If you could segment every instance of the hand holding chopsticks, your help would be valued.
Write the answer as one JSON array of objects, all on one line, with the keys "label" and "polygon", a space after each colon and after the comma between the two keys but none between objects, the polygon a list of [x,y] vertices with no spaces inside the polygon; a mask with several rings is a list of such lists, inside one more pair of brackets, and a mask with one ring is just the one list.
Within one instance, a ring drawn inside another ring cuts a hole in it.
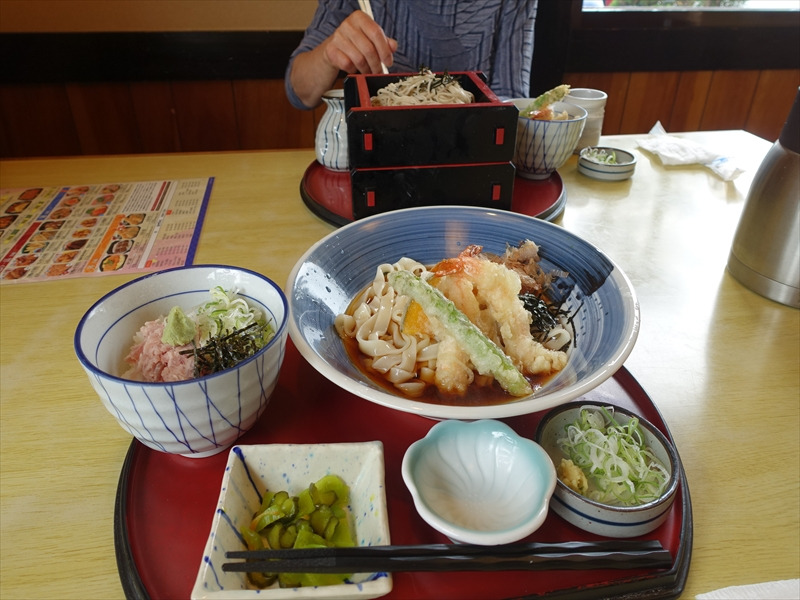
[{"label": "hand holding chopsticks", "polygon": [[672,564],[671,554],[657,541],[609,540],[593,542],[535,543],[486,546],[459,544],[442,544],[407,546],[377,546],[346,548],[325,548],[243,551],[228,551],[225,556],[230,559],[246,559],[245,562],[223,563],[222,570],[232,572],[261,572],[274,573],[285,572],[346,573],[367,572],[549,570],[653,568],[668,567]]}]

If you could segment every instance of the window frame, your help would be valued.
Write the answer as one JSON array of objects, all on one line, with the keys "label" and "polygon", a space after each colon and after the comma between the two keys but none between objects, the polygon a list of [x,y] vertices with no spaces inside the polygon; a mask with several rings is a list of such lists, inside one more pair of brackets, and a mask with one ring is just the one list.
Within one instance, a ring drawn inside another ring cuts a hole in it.
[{"label": "window frame", "polygon": [[566,0],[569,4],[569,40],[565,49],[566,57],[564,68],[566,72],[590,72],[796,69],[800,67],[800,11],[654,9],[635,10],[631,8],[582,10],[582,0]]}]

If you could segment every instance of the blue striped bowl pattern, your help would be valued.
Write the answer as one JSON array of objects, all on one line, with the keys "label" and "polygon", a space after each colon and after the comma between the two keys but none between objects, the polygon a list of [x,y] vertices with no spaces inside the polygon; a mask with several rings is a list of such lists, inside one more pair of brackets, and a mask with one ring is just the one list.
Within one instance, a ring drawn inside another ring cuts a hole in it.
[{"label": "blue striped bowl pattern", "polygon": [[346,584],[305,588],[280,588],[277,584],[262,590],[248,589],[245,574],[222,571],[221,565],[226,561],[225,552],[246,549],[240,530],[249,523],[260,506],[264,490],[285,491],[296,496],[311,483],[328,474],[339,475],[350,488],[350,515],[359,547],[391,544],[386,501],[383,443],[379,441],[349,443],[237,445],[230,450],[211,527],[191,596],[193,600],[213,600],[226,598],[274,600],[292,598],[374,598],[387,594],[392,588],[392,576],[386,572],[354,574]]},{"label": "blue striped bowl pattern", "polygon": [[490,419],[476,421],[444,420],[434,425],[424,438],[413,443],[406,452],[402,464],[402,476],[413,498],[417,511],[427,523],[456,542],[492,545],[511,543],[523,539],[538,529],[546,519],[550,500],[556,486],[556,471],[548,455],[537,443],[519,435],[505,423]]},{"label": "blue striped bowl pattern", "polygon": [[551,504],[553,511],[570,523],[586,531],[607,537],[624,538],[635,537],[649,533],[665,522],[677,494],[680,468],[680,460],[674,445],[649,421],[620,407],[607,403],[577,401],[553,409],[542,418],[534,438],[547,452],[556,465],[560,464],[563,453],[558,447],[557,440],[563,433],[566,426],[577,419],[582,406],[613,406],[616,422],[626,423],[635,416],[639,419],[645,438],[645,443],[668,469],[671,476],[664,494],[658,500],[638,506],[611,506],[594,501],[574,491],[558,480]]},{"label": "blue striped bowl pattern", "polygon": [[[622,181],[628,179],[633,175],[636,165],[636,157],[630,152],[616,148],[596,146],[592,147],[584,148],[579,155],[577,171],[585,175],[595,179],[609,181]],[[613,164],[601,163],[590,159],[586,155],[593,150],[604,150],[608,153],[615,152],[617,162]]]},{"label": "blue striped bowl pattern", "polygon": [[[75,352],[93,387],[105,407],[125,430],[149,448],[163,452],[193,457],[209,456],[227,449],[253,425],[266,408],[275,386],[284,357],[287,338],[288,303],[280,286],[254,271],[223,265],[198,265],[159,271],[131,281],[117,288],[97,301],[80,320],[74,338]],[[178,305],[187,310],[210,300],[209,290],[218,285],[236,291],[253,306],[260,308],[276,326],[276,336],[255,355],[231,369],[197,379],[167,383],[147,383],[123,379],[124,358],[133,342],[134,333],[147,321],[167,314],[172,307]]]},{"label": "blue striped bowl pattern", "polygon": [[[611,259],[595,246],[557,225],[513,212],[461,206],[433,206],[398,210],[358,220],[334,231],[311,247],[292,268],[286,287],[291,313],[289,331],[294,344],[310,364],[328,379],[347,391],[370,401],[399,410],[436,418],[479,419],[503,418],[540,411],[569,401],[593,389],[615,373],[631,352],[639,332],[640,320],[639,304],[629,279]],[[539,244],[543,268],[565,270],[569,275],[558,280],[554,293],[572,314],[577,341],[570,354],[567,366],[532,395],[493,406],[448,406],[416,401],[386,390],[376,384],[353,364],[333,325],[335,316],[345,311],[357,294],[373,279],[377,266],[407,256],[431,265],[446,257],[454,257],[470,244],[482,245],[487,252],[502,254],[508,244],[517,245],[527,238]]]},{"label": "blue striped bowl pattern", "polygon": [[[535,120],[521,117],[517,119],[516,141],[513,162],[519,176],[530,179],[545,179],[562,166],[574,152],[584,128],[588,113],[583,107],[563,102],[555,102],[552,109],[556,112],[568,111],[569,118],[565,120]],[[533,99],[514,99],[512,101],[518,109],[524,109]]]},{"label": "blue striped bowl pattern", "polygon": [[322,99],[327,107],[321,118],[315,133],[315,155],[318,162],[327,168],[336,171],[348,171],[349,167],[348,137],[345,110],[344,89],[335,89],[324,92]]}]

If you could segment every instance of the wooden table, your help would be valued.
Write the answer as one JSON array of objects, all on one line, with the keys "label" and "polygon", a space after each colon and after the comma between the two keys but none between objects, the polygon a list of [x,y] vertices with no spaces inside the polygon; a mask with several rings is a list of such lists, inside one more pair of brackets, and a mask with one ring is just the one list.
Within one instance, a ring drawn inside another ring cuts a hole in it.
[{"label": "wooden table", "polygon": [[[640,301],[643,327],[627,366],[657,405],[669,425],[683,459],[694,509],[694,550],[684,598],[725,586],[800,577],[800,478],[797,467],[800,456],[800,312],[765,299],[743,287],[726,272],[728,252],[749,185],[770,143],[739,130],[685,135],[736,158],[748,171],[727,184],[703,167],[667,167],[637,148],[637,136],[609,136],[604,143],[634,151],[639,161],[634,178],[622,183],[597,182],[577,173],[574,156],[560,171],[569,197],[560,224],[603,249],[631,277]],[[0,598],[123,598],[115,560],[112,522],[119,471],[131,440],[96,399],[71,346],[75,326],[89,304],[130,277],[121,275],[0,286],[0,528]],[[14,187],[208,177],[216,178],[195,262],[223,262],[258,270],[283,285],[295,261],[313,243],[335,228],[311,214],[300,199],[299,181],[315,154],[309,150],[234,153],[19,160],[0,163],[0,187]]]}]

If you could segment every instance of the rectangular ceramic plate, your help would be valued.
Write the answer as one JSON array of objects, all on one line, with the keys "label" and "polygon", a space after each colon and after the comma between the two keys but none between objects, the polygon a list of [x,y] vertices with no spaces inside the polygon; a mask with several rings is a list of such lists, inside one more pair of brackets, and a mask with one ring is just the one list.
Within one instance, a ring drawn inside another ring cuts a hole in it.
[{"label": "rectangular ceramic plate", "polygon": [[352,583],[299,589],[274,586],[263,590],[250,589],[244,573],[223,572],[226,551],[245,549],[239,530],[243,525],[249,523],[259,506],[264,490],[285,491],[296,496],[311,483],[328,474],[338,475],[350,486],[350,510],[358,546],[389,545],[390,537],[386,504],[383,444],[378,441],[359,443],[238,445],[230,451],[210,532],[191,596],[193,600],[214,600],[223,598],[276,600],[285,598],[364,599],[380,597],[393,589],[391,575],[387,573],[371,573],[353,574]]}]

